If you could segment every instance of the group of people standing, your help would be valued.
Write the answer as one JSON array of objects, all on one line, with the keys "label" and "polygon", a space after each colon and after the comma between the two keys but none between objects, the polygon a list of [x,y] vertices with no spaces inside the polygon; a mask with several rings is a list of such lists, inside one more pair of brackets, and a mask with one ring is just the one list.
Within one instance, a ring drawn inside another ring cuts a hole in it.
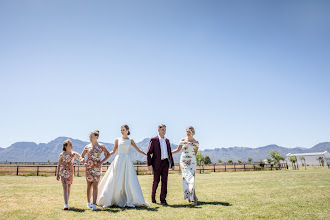
[{"label": "group of people standing", "polygon": [[[139,153],[147,157],[148,168],[153,174],[153,179],[151,199],[153,203],[157,203],[156,198],[156,191],[161,180],[160,204],[167,206],[168,204],[166,200],[168,176],[169,169],[175,170],[173,155],[183,150],[180,159],[180,166],[182,173],[184,198],[196,205],[198,201],[195,190],[196,155],[198,150],[199,145],[198,141],[194,139],[195,131],[193,127],[189,126],[186,130],[187,137],[182,138],[177,149],[172,151],[170,145],[170,141],[165,137],[166,131],[166,126],[162,124],[158,126],[158,135],[150,139],[150,141],[147,154],[139,149],[133,139],[129,138],[130,133],[128,125],[121,126],[121,131],[122,137],[116,139],[113,150],[110,153],[103,144],[98,143],[99,131],[97,130],[90,133],[90,144],[86,145],[81,155],[79,153],[72,151],[73,147],[71,140],[66,140],[63,144],[63,151],[59,156],[59,161],[57,169],[57,180],[61,180],[63,186],[64,206],[64,210],[69,210],[68,201],[69,201],[74,172],[73,165],[74,160],[77,156],[86,167],[87,195],[87,208],[92,208],[92,210],[97,210],[97,205],[107,207],[114,205],[121,207],[149,206],[144,198],[133,163],[129,155],[131,146]],[[117,154],[101,181],[100,180],[102,172],[102,164],[107,161],[110,157],[117,153]],[[93,192],[93,201],[91,204],[91,198]],[[104,159],[100,160],[103,152]],[[87,154],[87,159],[84,158]]]}]

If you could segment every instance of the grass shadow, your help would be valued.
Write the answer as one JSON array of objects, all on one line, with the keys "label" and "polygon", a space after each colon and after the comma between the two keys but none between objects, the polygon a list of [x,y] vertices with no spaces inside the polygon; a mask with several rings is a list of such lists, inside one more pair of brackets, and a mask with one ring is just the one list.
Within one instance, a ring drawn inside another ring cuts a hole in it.
[{"label": "grass shadow", "polygon": [[102,211],[116,212],[128,210],[141,210],[154,211],[158,211],[159,207],[155,207],[155,208],[145,206],[135,207],[124,207],[113,206],[105,208]]},{"label": "grass shadow", "polygon": [[72,207],[71,206],[69,210],[66,211],[80,212],[85,212],[85,209],[78,208]]},{"label": "grass shadow", "polygon": [[199,206],[208,205],[216,205],[229,206],[233,206],[229,203],[225,202],[208,202],[198,201],[198,205],[196,206],[195,206],[192,204],[187,204],[173,205],[169,205],[169,207],[176,208],[203,208]]}]

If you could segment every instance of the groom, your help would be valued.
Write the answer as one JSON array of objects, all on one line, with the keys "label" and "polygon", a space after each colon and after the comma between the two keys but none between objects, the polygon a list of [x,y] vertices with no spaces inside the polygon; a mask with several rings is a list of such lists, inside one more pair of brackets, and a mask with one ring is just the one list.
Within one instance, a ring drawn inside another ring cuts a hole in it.
[{"label": "groom", "polygon": [[173,159],[169,139],[165,138],[166,130],[166,126],[162,124],[158,126],[159,135],[153,138],[151,138],[147,154],[148,169],[153,172],[154,177],[153,181],[152,194],[152,203],[156,203],[155,195],[161,176],[161,189],[160,200],[162,205],[168,205],[166,201],[168,175],[169,168],[174,169],[174,163]]}]

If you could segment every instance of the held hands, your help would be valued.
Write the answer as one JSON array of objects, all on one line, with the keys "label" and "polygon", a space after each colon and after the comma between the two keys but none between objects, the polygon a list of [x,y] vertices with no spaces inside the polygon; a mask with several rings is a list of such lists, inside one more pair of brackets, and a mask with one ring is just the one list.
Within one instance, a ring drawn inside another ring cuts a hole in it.
[{"label": "held hands", "polygon": [[60,179],[59,175],[58,174],[56,178],[58,182]]},{"label": "held hands", "polygon": [[148,166],[148,170],[152,172],[153,172],[153,170],[152,166]]},{"label": "held hands", "polygon": [[171,170],[175,170],[175,166],[172,166]]}]

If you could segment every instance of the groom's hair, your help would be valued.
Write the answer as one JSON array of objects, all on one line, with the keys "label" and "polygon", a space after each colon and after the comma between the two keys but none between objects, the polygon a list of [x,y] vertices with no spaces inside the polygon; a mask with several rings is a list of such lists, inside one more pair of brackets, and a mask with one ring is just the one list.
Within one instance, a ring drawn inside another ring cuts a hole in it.
[{"label": "groom's hair", "polygon": [[162,124],[161,123],[158,127],[158,129],[165,128],[166,128],[166,125]]}]

